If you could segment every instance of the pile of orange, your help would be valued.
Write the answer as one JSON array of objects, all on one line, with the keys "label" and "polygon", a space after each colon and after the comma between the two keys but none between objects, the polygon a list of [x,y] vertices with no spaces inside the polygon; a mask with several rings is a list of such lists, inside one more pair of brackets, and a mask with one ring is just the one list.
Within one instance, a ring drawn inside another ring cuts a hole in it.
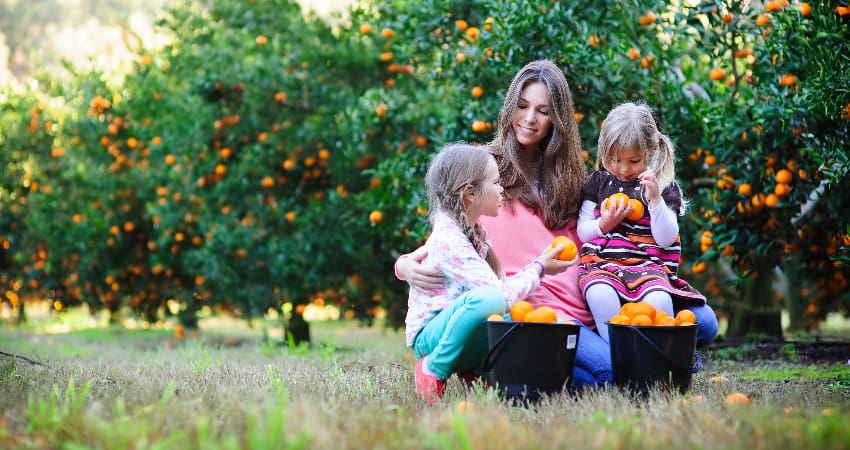
[{"label": "pile of orange", "polygon": [[681,326],[694,325],[696,322],[696,317],[692,311],[685,309],[678,312],[675,317],[671,316],[664,311],[658,310],[648,303],[640,301],[638,302],[629,302],[621,306],[619,312],[609,320],[609,324],[652,326]]},{"label": "pile of orange", "polygon": [[[536,322],[557,323],[557,316],[554,310],[550,307],[546,306],[542,306],[535,308],[528,301],[520,300],[513,304],[510,309],[510,317],[512,321]],[[504,317],[498,314],[494,314],[488,317],[487,321],[505,321]]]}]

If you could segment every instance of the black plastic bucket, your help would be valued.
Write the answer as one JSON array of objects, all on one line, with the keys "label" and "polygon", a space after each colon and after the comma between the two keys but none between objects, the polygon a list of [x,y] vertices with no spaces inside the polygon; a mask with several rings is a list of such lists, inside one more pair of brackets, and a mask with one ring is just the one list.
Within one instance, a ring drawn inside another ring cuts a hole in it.
[{"label": "black plastic bucket", "polygon": [[553,394],[571,386],[580,327],[572,324],[499,321],[487,321],[489,351],[482,364],[483,369],[490,372],[491,384],[501,390],[505,397],[510,400],[536,401],[544,394]]},{"label": "black plastic bucket", "polygon": [[695,357],[697,325],[679,326],[640,326],[613,324],[608,323],[613,375],[615,384],[641,394],[646,395],[653,386],[659,384],[667,388],[677,388],[683,395],[690,387],[693,373],[699,370],[695,365]]}]

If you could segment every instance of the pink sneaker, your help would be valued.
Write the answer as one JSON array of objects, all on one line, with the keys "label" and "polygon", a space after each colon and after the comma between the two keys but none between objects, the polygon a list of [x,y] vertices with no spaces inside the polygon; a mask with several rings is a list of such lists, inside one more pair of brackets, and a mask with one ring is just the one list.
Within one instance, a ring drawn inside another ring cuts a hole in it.
[{"label": "pink sneaker", "polygon": [[468,372],[459,373],[458,376],[464,383],[468,389],[472,390],[475,384],[481,384],[485,389],[490,387],[489,381],[485,378],[479,375],[472,371],[466,371]]},{"label": "pink sneaker", "polygon": [[432,405],[436,403],[438,399],[442,398],[446,387],[446,381],[438,379],[436,376],[426,374],[422,367],[425,357],[423,357],[416,364],[414,372],[415,386],[420,397],[426,400]]}]

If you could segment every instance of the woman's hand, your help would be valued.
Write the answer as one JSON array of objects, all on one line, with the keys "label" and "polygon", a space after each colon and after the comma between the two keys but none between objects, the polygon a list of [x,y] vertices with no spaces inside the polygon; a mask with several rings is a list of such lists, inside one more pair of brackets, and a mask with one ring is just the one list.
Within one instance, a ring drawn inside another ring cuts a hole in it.
[{"label": "woman's hand", "polygon": [[554,275],[565,271],[567,268],[576,264],[579,258],[578,253],[576,255],[572,260],[568,261],[561,260],[554,257],[564,249],[564,244],[559,244],[553,248],[548,248],[535,260],[541,263],[543,267],[543,271],[545,275]]},{"label": "woman's hand", "polygon": [[441,273],[435,269],[426,267],[421,264],[427,255],[427,249],[423,246],[418,248],[413,252],[397,259],[395,266],[397,272],[401,279],[408,282],[411,287],[423,291],[434,291],[443,288],[445,284],[444,279]]},{"label": "woman's hand", "polygon": [[[600,211],[599,228],[604,235],[614,229],[628,214],[631,211],[632,207],[628,201],[625,201],[621,198],[616,198],[610,202],[604,202],[600,206]],[[608,208],[605,207],[605,203],[610,203]]]}]

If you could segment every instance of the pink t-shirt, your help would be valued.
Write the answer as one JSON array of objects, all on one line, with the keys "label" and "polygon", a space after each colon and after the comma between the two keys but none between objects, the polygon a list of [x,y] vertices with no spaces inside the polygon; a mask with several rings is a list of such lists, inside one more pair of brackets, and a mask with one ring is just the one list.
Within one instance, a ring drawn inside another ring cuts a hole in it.
[{"label": "pink t-shirt", "polygon": [[[574,221],[562,230],[548,230],[541,219],[519,201],[514,201],[515,214],[511,213],[504,204],[500,209],[498,217],[480,217],[479,221],[488,232],[495,252],[506,274],[510,275],[524,269],[528,263],[539,256],[551,243],[555,236],[562,235],[572,239],[580,249],[581,245],[576,233],[576,225]],[[588,309],[580,292],[577,279],[578,267],[574,265],[558,275],[547,275],[540,282],[540,287],[532,292],[526,300],[536,307],[545,305],[554,308],[560,320],[577,320],[591,328],[595,327],[592,315]]]}]

